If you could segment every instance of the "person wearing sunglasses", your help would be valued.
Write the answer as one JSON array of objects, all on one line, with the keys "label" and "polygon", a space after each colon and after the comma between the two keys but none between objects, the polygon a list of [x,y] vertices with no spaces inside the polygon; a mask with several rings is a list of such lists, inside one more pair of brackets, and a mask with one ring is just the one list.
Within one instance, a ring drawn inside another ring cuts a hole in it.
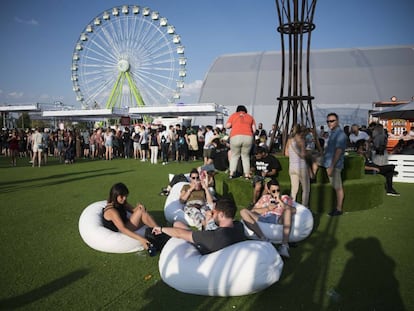
[{"label": "person wearing sunglasses", "polygon": [[330,216],[339,216],[343,214],[343,207],[344,193],[341,176],[341,172],[344,167],[344,155],[347,144],[348,138],[339,125],[339,119],[337,113],[329,113],[326,120],[329,130],[329,137],[324,152],[322,163],[322,167],[325,168],[331,184],[336,193],[336,207],[332,209],[333,210],[327,214]]},{"label": "person wearing sunglasses", "polygon": [[[179,199],[181,203],[185,204],[184,209],[185,214],[193,221],[193,225],[199,230],[206,229],[207,225],[206,218],[206,212],[213,209],[213,198],[209,188],[210,175],[206,174],[200,180],[200,174],[197,168],[193,168],[190,172],[189,178],[190,182],[184,185],[181,190]],[[211,224],[212,227],[216,227],[215,226]]]},{"label": "person wearing sunglasses", "polygon": [[251,210],[247,209],[243,209],[240,211],[240,215],[246,226],[250,229],[262,240],[268,241],[267,237],[265,237],[258,223],[261,222],[283,225],[283,234],[282,243],[278,249],[279,254],[283,257],[288,258],[290,257],[289,250],[289,239],[292,223],[292,215],[296,213],[295,203],[289,196],[285,195],[282,196],[280,186],[277,180],[270,180],[267,184],[268,192],[262,195]]},{"label": "person wearing sunglasses", "polygon": [[281,165],[278,159],[274,156],[269,154],[266,147],[262,147],[258,146],[256,150],[255,155],[251,162],[251,173],[253,176],[252,180],[253,190],[252,200],[251,207],[256,203],[263,191],[267,191],[266,187],[266,183],[271,179],[275,180],[279,173],[282,169]]}]

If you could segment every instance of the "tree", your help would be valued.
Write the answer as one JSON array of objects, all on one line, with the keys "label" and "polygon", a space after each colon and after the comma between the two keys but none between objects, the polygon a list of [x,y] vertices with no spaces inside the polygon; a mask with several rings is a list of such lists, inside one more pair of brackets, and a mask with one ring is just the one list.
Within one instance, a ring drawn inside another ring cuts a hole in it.
[{"label": "tree", "polygon": [[28,112],[22,112],[17,121],[17,127],[21,127],[22,129],[26,128],[31,127],[31,120]]}]

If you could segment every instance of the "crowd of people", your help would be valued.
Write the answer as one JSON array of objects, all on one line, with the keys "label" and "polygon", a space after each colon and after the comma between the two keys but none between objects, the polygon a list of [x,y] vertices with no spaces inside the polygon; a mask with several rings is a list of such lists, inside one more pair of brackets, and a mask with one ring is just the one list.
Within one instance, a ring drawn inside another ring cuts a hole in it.
[{"label": "crowd of people", "polygon": [[[10,156],[12,166],[16,166],[19,158],[25,158],[37,166],[47,163],[47,158],[53,156],[59,158],[61,163],[70,164],[81,158],[111,160],[115,158],[131,158],[142,161],[149,161],[154,164],[158,163],[167,164],[173,160],[177,162],[202,159],[208,162],[213,147],[219,145],[225,135],[225,130],[209,126],[200,126],[186,127],[180,124],[167,126],[163,125],[140,124],[130,127],[113,126],[108,128],[76,129],[61,129],[51,130],[47,128],[36,128],[24,130],[20,129],[3,129],[0,134],[0,155]],[[218,137],[219,141],[213,139]]]}]

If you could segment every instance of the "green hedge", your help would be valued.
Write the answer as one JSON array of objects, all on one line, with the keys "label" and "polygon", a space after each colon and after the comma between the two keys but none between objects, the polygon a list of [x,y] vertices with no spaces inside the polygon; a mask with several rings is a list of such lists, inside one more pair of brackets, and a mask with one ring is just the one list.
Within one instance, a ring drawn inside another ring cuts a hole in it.
[{"label": "green hedge", "polygon": [[[382,175],[366,175],[364,172],[364,161],[362,157],[358,156],[346,156],[342,175],[345,193],[344,206],[344,211],[353,211],[366,209],[375,207],[383,203],[385,188],[384,186],[385,180]],[[252,201],[253,189],[251,182],[242,178],[228,179],[228,175],[223,173],[216,174],[216,190],[219,195],[228,196],[233,198],[239,208],[245,207]],[[313,210],[319,212],[325,212],[331,210],[335,205],[335,193],[329,182],[325,169],[319,169],[316,178],[316,183],[311,183],[310,202],[309,206]],[[290,182],[288,166],[288,158],[283,156],[277,156],[282,166],[282,170],[277,177],[282,189],[282,193],[290,194]],[[300,202],[300,190],[297,200]]]}]

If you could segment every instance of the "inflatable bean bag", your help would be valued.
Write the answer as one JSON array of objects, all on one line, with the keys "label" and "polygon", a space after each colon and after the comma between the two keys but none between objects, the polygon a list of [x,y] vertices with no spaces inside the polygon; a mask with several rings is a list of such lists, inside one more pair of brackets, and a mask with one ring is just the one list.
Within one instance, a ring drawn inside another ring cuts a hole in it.
[{"label": "inflatable bean bag", "polygon": [[[139,241],[119,232],[115,232],[106,228],[102,224],[102,209],[106,206],[106,201],[100,201],[91,204],[83,210],[79,220],[79,231],[82,238],[87,245],[96,250],[109,253],[128,253],[140,251],[144,249],[142,245]],[[144,237],[146,226],[144,226],[135,232]]]},{"label": "inflatable bean bag", "polygon": [[186,215],[183,210],[184,206],[185,205],[180,202],[179,198],[182,187],[189,182],[179,182],[174,185],[170,191],[169,195],[168,195],[165,203],[164,210],[165,217],[168,222],[172,224],[176,221],[180,221],[186,224],[191,226],[192,224],[191,218]]},{"label": "inflatable bean bag", "polygon": [[159,257],[159,270],[162,280],[170,286],[181,292],[209,296],[239,296],[254,293],[265,289],[279,280],[283,266],[283,261],[271,243],[260,241],[249,240],[237,243],[215,252],[202,256],[193,245],[181,239],[171,238],[164,247]]},{"label": "inflatable bean bag", "polygon": [[[289,238],[289,242],[298,242],[304,239],[309,236],[313,228],[314,220],[311,211],[307,208],[300,204],[296,204],[296,212],[292,218],[292,225],[290,234]],[[279,224],[273,224],[262,222],[258,222],[260,228],[265,236],[273,243],[281,243],[283,235],[283,225]],[[257,237],[252,230],[249,229],[243,222],[245,229],[245,235],[250,238],[257,239]]]}]

